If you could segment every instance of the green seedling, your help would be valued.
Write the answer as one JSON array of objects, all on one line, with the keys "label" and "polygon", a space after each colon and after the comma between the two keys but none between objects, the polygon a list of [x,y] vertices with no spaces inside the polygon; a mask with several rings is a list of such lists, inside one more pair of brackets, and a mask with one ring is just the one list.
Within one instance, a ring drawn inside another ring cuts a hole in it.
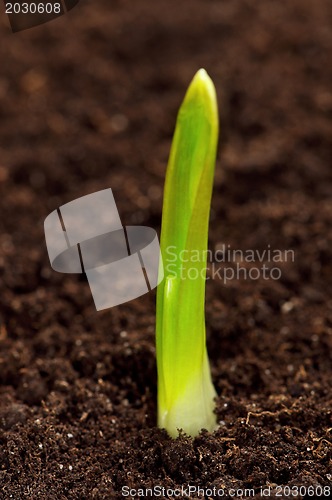
[{"label": "green seedling", "polygon": [[[215,88],[205,70],[201,69],[197,73],[191,83],[179,111],[168,164],[164,192],[162,227],[160,244],[164,267],[164,281],[159,285],[157,293],[157,308],[156,331],[158,382],[158,426],[167,430],[170,436],[177,437],[179,428],[190,436],[195,436],[204,428],[212,432],[216,427],[215,402],[216,393],[212,383],[206,345],[205,320],[205,299],[206,261],[208,238],[208,225],[213,181],[218,137],[218,112]],[[195,258],[189,258],[195,254]]]}]

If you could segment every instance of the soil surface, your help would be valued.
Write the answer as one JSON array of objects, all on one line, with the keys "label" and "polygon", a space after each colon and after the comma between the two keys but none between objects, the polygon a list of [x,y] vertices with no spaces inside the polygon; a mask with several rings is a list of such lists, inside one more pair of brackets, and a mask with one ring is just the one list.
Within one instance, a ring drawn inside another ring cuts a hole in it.
[{"label": "soil surface", "polygon": [[[262,498],[261,487],[272,498],[289,498],[302,485],[298,498],[326,497],[332,482],[332,163],[332,4],[330,0],[204,0],[177,1],[82,0],[69,14],[42,26],[12,35],[2,7],[0,23],[0,499],[121,499],[128,488],[179,488],[186,485],[224,489],[224,498]],[[239,264],[253,275],[223,282],[222,273],[207,282],[207,338],[213,378],[218,394],[216,411],[220,427],[212,434],[203,431],[195,440],[182,435],[174,441],[156,427],[155,292],[118,307],[97,313],[85,277],[53,272],[48,261],[42,225],[49,212],[76,198],[111,186],[124,224],[143,224],[160,229],[164,174],[177,111],[192,76],[204,66],[215,81],[220,103],[221,136],[211,214],[210,249],[268,250],[294,250],[294,257],[271,263],[266,254],[255,262],[216,263],[218,269]],[[260,270],[263,264],[277,270],[265,280]]]}]

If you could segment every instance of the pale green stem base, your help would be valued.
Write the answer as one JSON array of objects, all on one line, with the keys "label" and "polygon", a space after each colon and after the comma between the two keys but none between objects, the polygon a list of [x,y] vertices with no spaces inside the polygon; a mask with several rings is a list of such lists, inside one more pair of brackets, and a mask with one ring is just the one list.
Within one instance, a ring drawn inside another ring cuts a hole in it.
[{"label": "pale green stem base", "polygon": [[216,416],[214,412],[215,404],[214,400],[217,395],[211,380],[210,369],[206,350],[203,365],[200,375],[191,378],[182,394],[168,407],[160,402],[158,410],[158,427],[166,429],[170,436],[174,438],[178,436],[180,428],[187,434],[193,437],[197,436],[202,429],[206,429],[211,432],[217,428]]}]

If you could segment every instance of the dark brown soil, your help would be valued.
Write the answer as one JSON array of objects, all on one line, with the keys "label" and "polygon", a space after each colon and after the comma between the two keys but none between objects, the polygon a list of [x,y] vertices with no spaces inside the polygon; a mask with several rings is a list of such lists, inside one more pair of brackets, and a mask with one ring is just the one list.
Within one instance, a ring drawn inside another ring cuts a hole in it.
[{"label": "dark brown soil", "polygon": [[[290,498],[284,490],[279,496],[277,486],[332,486],[332,228],[332,4],[330,0],[192,0],[184,2],[172,0],[102,0],[82,2],[67,15],[51,23],[13,35],[2,8],[0,28],[0,400],[0,499],[118,499],[124,486],[177,488],[186,485],[225,488],[225,499],[233,489],[254,488],[257,499],[262,486],[271,488],[270,498]],[[215,81],[220,101],[221,134],[211,218],[210,249],[223,243],[237,249],[294,249],[295,261],[281,264],[281,280],[234,280],[225,285],[219,280],[207,281],[207,330],[213,377],[218,392],[217,413],[220,426],[216,433],[171,440],[156,424],[155,293],[101,313],[96,312],[85,278],[53,272],[48,261],[43,234],[43,220],[55,208],[82,195],[112,187],[124,224],[143,223],[159,230],[165,169],[176,113],[190,79],[199,67],[205,67]]]}]

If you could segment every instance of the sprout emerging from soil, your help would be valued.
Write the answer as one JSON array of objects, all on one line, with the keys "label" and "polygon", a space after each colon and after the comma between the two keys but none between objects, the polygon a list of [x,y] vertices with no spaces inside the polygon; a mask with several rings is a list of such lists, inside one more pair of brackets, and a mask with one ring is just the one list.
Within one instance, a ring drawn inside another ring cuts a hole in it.
[{"label": "sprout emerging from soil", "polygon": [[[178,114],[165,181],[161,238],[161,250],[164,266],[165,280],[158,286],[156,332],[158,379],[158,426],[166,429],[171,437],[177,437],[179,428],[191,436],[195,436],[204,428],[212,432],[216,427],[216,417],[214,413],[216,393],[212,383],[206,346],[205,323],[205,304],[206,252],[208,240],[208,224],[218,138],[218,113],[215,87],[204,69],[200,69],[197,73],[190,85]],[[191,261],[183,256],[190,255],[193,251],[202,258]]]}]

